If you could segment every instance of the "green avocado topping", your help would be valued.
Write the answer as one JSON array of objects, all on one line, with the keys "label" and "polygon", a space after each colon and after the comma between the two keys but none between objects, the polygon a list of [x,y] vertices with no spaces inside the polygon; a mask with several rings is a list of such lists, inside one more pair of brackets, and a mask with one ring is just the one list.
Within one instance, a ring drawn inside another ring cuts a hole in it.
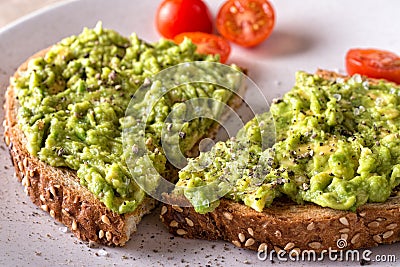
[{"label": "green avocado topping", "polygon": [[[259,212],[271,205],[276,197],[287,197],[298,203],[312,202],[321,206],[342,210],[353,210],[368,202],[383,202],[388,199],[394,188],[400,184],[400,88],[392,83],[381,81],[371,84],[356,75],[348,79],[337,78],[331,80],[298,71],[294,88],[272,104],[269,113],[257,116],[246,124],[235,139],[217,143],[209,152],[201,153],[199,157],[190,161],[188,165],[180,172],[176,192],[184,194],[199,213],[205,213],[213,210],[219,203],[218,199],[222,197],[241,202]],[[270,147],[264,147],[263,137],[269,136],[272,130],[276,130],[276,142]]]},{"label": "green avocado topping", "polygon": [[[127,39],[112,30],[104,29],[100,23],[93,29],[85,28],[81,34],[66,38],[54,46],[42,57],[35,58],[29,62],[28,69],[11,81],[20,105],[18,121],[26,137],[28,152],[54,167],[67,167],[76,171],[81,183],[99,198],[107,207],[116,212],[123,213],[134,211],[144,198],[146,194],[137,184],[126,163],[122,137],[123,125],[130,123],[124,116],[132,97],[147,79],[162,70],[180,63],[198,61],[218,62],[218,56],[195,54],[196,46],[187,39],[179,45],[164,39],[152,44],[140,40],[134,33]],[[162,126],[167,114],[180,103],[191,98],[204,97],[216,99],[226,103],[231,95],[231,91],[213,85],[197,84],[185,84],[177,87],[162,98],[147,119],[146,130],[146,143],[153,166],[164,176],[168,176],[167,160],[160,142]],[[190,150],[194,145],[208,130],[213,120],[197,119],[180,125],[185,137],[180,147],[184,153]],[[141,170],[135,169],[135,175],[139,176],[145,173],[147,166],[141,166]],[[136,108],[145,110],[147,99],[143,99],[143,104],[137,104]],[[150,91],[160,90],[159,83],[154,82]]]}]

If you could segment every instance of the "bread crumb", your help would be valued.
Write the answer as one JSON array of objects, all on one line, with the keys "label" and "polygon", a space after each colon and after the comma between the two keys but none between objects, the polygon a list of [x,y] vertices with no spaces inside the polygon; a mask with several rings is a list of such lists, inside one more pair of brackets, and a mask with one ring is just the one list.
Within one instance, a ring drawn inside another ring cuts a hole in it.
[{"label": "bread crumb", "polygon": [[97,252],[95,254],[96,256],[107,257],[108,257],[109,253],[102,248],[103,249],[101,249]]}]

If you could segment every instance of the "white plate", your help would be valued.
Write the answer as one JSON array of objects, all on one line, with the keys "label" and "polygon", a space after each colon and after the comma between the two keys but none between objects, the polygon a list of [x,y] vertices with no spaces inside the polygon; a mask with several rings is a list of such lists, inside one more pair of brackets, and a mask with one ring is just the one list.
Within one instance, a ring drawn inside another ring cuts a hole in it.
[{"label": "white plate", "polygon": [[[131,241],[124,248],[111,248],[107,247],[91,248],[74,237],[70,232],[64,233],[64,227],[31,203],[28,197],[24,195],[22,186],[16,181],[5,145],[1,143],[0,172],[1,181],[0,192],[0,266],[28,265],[41,266],[68,265],[129,265],[140,266],[157,265],[170,266],[175,264],[179,266],[210,265],[216,266],[249,264],[264,266],[270,264],[270,260],[260,262],[256,253],[237,248],[226,242],[211,242],[199,240],[187,240],[171,236],[159,220],[156,212],[145,218]],[[251,77],[263,90],[268,99],[281,95],[293,86],[295,70],[303,70],[313,72],[318,68],[343,71],[345,52],[352,47],[376,47],[394,51],[399,53],[400,31],[400,1],[352,0],[321,1],[317,0],[309,0],[293,1],[274,1],[277,17],[277,25],[270,39],[256,48],[245,49],[234,46],[230,60],[248,69]],[[8,84],[8,78],[27,57],[69,35],[79,33],[84,26],[93,27],[98,20],[102,20],[105,27],[114,29],[125,35],[136,31],[141,38],[150,41],[156,41],[159,37],[154,26],[154,12],[159,1],[96,0],[66,2],[38,12],[0,30],[0,87],[3,92]],[[371,259],[375,260],[377,256],[400,255],[400,244],[393,244],[372,249]],[[323,262],[299,262],[295,264],[328,265],[359,265],[359,263],[350,261],[343,262],[331,261],[327,256]],[[208,3],[215,15],[222,1],[211,0]],[[294,265],[289,258],[285,264]],[[0,102],[4,101],[1,93]],[[386,262],[385,265],[396,264]],[[3,111],[0,120],[3,121]]]}]

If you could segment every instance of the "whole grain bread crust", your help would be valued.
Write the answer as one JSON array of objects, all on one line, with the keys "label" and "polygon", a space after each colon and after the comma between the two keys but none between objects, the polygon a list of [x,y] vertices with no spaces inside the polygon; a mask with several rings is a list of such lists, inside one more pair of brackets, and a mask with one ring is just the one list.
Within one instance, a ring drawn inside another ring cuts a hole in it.
[{"label": "whole grain bread crust", "polygon": [[[383,203],[368,203],[358,208],[356,212],[335,210],[311,204],[300,205],[284,199],[274,201],[273,205],[262,212],[258,212],[249,207],[231,200],[221,199],[220,204],[214,211],[204,214],[197,213],[184,196],[165,195],[160,218],[172,234],[186,238],[195,238],[211,240],[225,240],[231,242],[236,246],[258,251],[274,250],[278,252],[282,249],[289,252],[313,251],[320,253],[324,250],[342,250],[372,247],[382,244],[388,244],[400,241],[400,196],[393,196]],[[347,78],[334,72],[318,70],[316,74],[326,79]],[[369,79],[369,83],[376,83],[376,80]]]},{"label": "whole grain bread crust", "polygon": [[[150,212],[158,204],[157,200],[147,197],[134,212],[123,214],[114,213],[109,209],[87,189],[81,185],[75,171],[65,168],[53,167],[44,162],[40,161],[37,157],[30,155],[26,148],[26,139],[17,122],[18,102],[15,96],[13,88],[10,84],[6,91],[5,100],[4,140],[8,147],[18,180],[22,183],[25,189],[25,193],[30,196],[32,202],[48,213],[52,217],[66,226],[79,238],[85,241],[93,241],[100,244],[115,246],[123,246],[135,231],[142,217]],[[26,60],[15,73],[13,77],[18,77],[20,73],[27,69],[28,63],[31,59],[44,56],[48,49],[44,49]],[[232,108],[238,108],[242,102],[240,95],[235,95],[228,103]],[[219,125],[215,124],[210,130],[207,136],[212,138],[217,132]],[[198,148],[197,144],[189,154],[196,155]],[[176,175],[177,171],[169,167],[169,175]]]}]

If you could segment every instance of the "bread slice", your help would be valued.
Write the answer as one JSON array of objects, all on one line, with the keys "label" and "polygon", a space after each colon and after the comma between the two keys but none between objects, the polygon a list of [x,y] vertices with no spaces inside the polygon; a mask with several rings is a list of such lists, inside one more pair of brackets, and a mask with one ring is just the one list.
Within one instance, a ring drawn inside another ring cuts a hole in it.
[{"label": "bread slice", "polygon": [[[117,246],[123,246],[135,231],[142,217],[150,212],[156,206],[157,201],[149,197],[144,200],[133,213],[121,214],[113,212],[109,209],[87,189],[81,185],[75,171],[67,168],[57,168],[50,165],[29,154],[26,148],[26,139],[17,122],[18,103],[13,87],[8,86],[5,97],[5,107],[4,136],[5,142],[8,147],[17,177],[24,187],[26,194],[30,196],[32,202],[48,213],[55,219],[65,225],[79,238],[86,241],[93,241],[101,244]],[[17,77],[21,72],[26,70],[30,60],[37,57],[44,56],[49,49],[45,49],[32,56],[21,65],[13,76]],[[244,86],[241,92],[230,99],[228,105],[235,109],[241,105],[242,101],[240,94],[244,92]],[[217,134],[219,126],[215,123],[206,135],[211,138]],[[190,154],[195,155],[199,146],[194,146]],[[177,172],[172,167],[168,166],[172,174]]]},{"label": "bread slice", "polygon": [[[265,209],[260,213],[247,206],[227,199],[221,199],[220,205],[213,211],[205,214],[198,214],[184,196],[170,195],[165,195],[165,203],[162,208],[160,218],[172,234],[186,238],[196,238],[212,240],[222,239],[231,242],[236,246],[258,251],[274,250],[278,252],[282,250],[298,253],[311,250],[320,253],[324,250],[354,249],[372,247],[381,244],[388,244],[400,241],[400,196],[393,194],[385,203],[369,203],[359,207],[356,212],[335,210],[312,204],[300,205],[285,199],[275,200],[271,207]],[[333,72],[319,70],[317,74],[326,79],[347,78]],[[377,80],[368,79],[370,83],[376,83]]]}]

